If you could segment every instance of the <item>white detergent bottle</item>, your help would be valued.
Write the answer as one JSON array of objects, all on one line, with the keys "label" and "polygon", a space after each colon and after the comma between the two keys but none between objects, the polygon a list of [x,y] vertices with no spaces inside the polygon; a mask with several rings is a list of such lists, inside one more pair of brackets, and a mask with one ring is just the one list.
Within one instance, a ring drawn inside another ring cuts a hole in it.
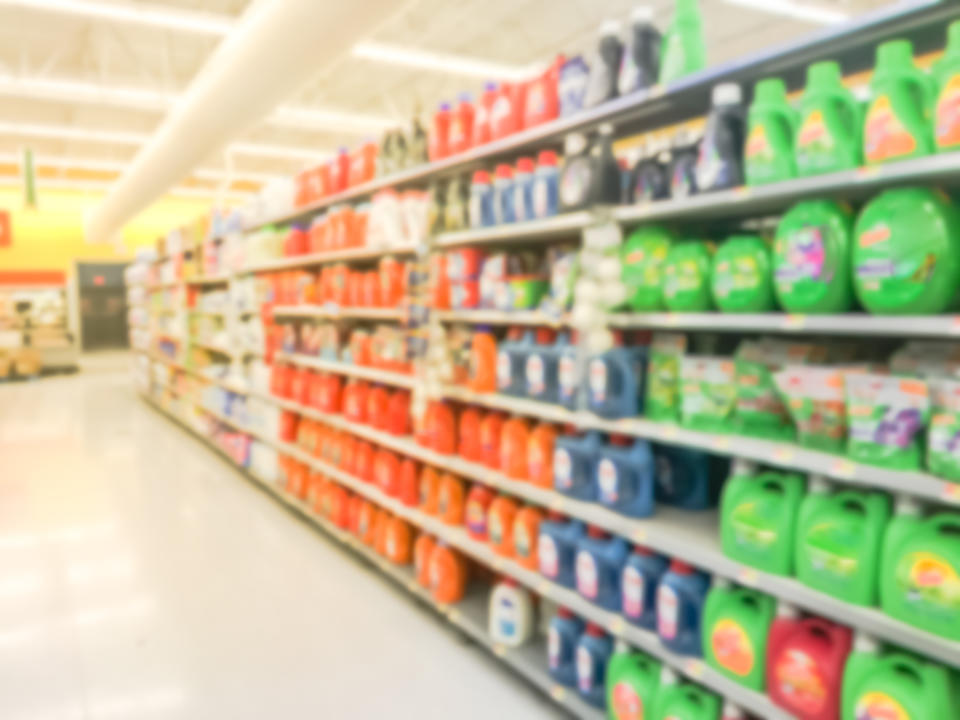
[{"label": "white detergent bottle", "polygon": [[535,630],[533,597],[531,593],[517,584],[513,578],[504,578],[494,586],[489,603],[489,633],[494,642],[513,647],[521,646],[531,638]]}]

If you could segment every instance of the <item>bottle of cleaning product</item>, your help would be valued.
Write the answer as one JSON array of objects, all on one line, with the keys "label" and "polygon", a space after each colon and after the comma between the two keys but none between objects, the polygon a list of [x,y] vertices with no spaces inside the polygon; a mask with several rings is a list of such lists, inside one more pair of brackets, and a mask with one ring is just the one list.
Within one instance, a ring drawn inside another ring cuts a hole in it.
[{"label": "bottle of cleaning product", "polygon": [[645,6],[636,6],[631,12],[627,43],[622,56],[617,86],[620,95],[626,95],[639,90],[649,88],[658,81],[661,49],[661,34],[653,23],[653,15],[652,8]]},{"label": "bottle of cleaning product", "polygon": [[684,241],[672,244],[663,267],[663,299],[666,309],[675,312],[702,312],[713,309],[713,301],[710,281],[713,258],[713,245],[708,243],[699,241]]},{"label": "bottle of cleaning product", "polygon": [[578,409],[582,400],[582,370],[579,366],[578,359],[578,332],[574,329],[568,336],[564,333],[559,336],[557,346],[558,359],[557,364],[558,393],[557,398],[558,403],[571,410]]},{"label": "bottle of cleaning product", "polygon": [[526,456],[527,460],[527,469],[526,478],[537,487],[553,488],[553,459],[555,442],[557,433],[555,427],[546,423],[539,423],[529,434]]},{"label": "bottle of cleaning product", "polygon": [[749,464],[737,460],[723,488],[720,507],[722,548],[725,555],[737,561],[766,572],[781,575],[791,575],[793,570],[793,554],[797,512],[805,487],[803,477],[793,474],[768,472],[757,474]]},{"label": "bottle of cleaning product", "polygon": [[559,174],[556,151],[544,150],[538,154],[537,163],[532,186],[531,195],[533,218],[542,219],[553,216],[557,214],[559,201],[558,196]]},{"label": "bottle of cleaning product", "polygon": [[781,602],[767,638],[767,693],[774,703],[803,720],[838,720],[844,668],[851,648],[853,634],[849,628],[821,618],[800,618],[795,609]]},{"label": "bottle of cleaning product", "polygon": [[703,141],[703,131],[695,128],[683,127],[675,131],[671,144],[669,170],[669,194],[672,199],[679,199],[686,198],[698,194],[700,190],[697,172]]},{"label": "bottle of cleaning product", "polygon": [[503,423],[501,433],[500,447],[501,471],[510,478],[524,480],[528,471],[527,452],[529,441],[529,427],[525,418],[513,417]]},{"label": "bottle of cleaning product", "polygon": [[687,345],[686,335],[679,333],[657,333],[653,334],[650,346],[645,400],[644,404],[646,417],[655,421],[664,421],[675,422],[679,419],[680,389],[680,364]]},{"label": "bottle of cleaning product", "polygon": [[772,259],[774,287],[779,305],[790,313],[838,313],[850,310],[853,298],[850,260],[853,248],[852,240],[854,217],[849,207],[832,200],[809,200],[798,203],[783,216],[777,228]]},{"label": "bottle of cleaning product", "polygon": [[660,662],[644,653],[630,649],[618,640],[615,646],[615,651],[609,662],[606,677],[606,705],[610,720],[636,720],[652,716],[658,694],[661,669]]},{"label": "bottle of cleaning product", "polygon": [[596,707],[603,708],[605,703],[605,679],[608,661],[613,652],[613,642],[600,626],[593,623],[588,622],[584,632],[579,638],[576,649],[576,667],[577,689],[581,696],[590,704]]},{"label": "bottle of cleaning product", "polygon": [[822,480],[811,479],[808,493],[801,504],[797,520],[795,567],[796,576],[805,585],[852,604],[872,606],[876,604],[878,596],[879,564],[884,533],[890,514],[890,500],[884,493],[855,490],[831,492]]},{"label": "bottle of cleaning product", "polygon": [[623,52],[623,45],[620,39],[621,33],[621,27],[619,22],[614,20],[608,20],[601,25],[599,33],[599,41],[595,55],[592,59],[586,93],[585,102],[585,107],[593,107],[617,97],[618,78]]},{"label": "bottle of cleaning product", "polygon": [[954,21],[948,26],[947,43],[942,57],[934,68],[935,78],[937,82],[937,97],[934,115],[935,142],[939,151],[953,150],[960,146],[960,21]]},{"label": "bottle of cleaning product", "polygon": [[437,499],[437,510],[440,520],[444,523],[451,526],[459,526],[463,524],[466,492],[463,481],[447,472],[440,478]]},{"label": "bottle of cleaning product", "polygon": [[413,531],[411,526],[401,518],[393,517],[388,523],[385,530],[386,557],[393,563],[399,565],[408,565],[412,561],[413,547]]},{"label": "bottle of cleaning product", "polygon": [[710,584],[709,575],[675,558],[661,579],[657,592],[657,632],[663,645],[680,655],[702,656],[701,636],[703,607]]},{"label": "bottle of cleaning product", "polygon": [[871,97],[866,110],[863,133],[863,155],[867,165],[932,154],[934,148],[931,114],[935,100],[935,84],[929,75],[914,64],[912,44],[907,40],[893,40],[880,44],[876,50],[876,65],[870,84]]},{"label": "bottle of cleaning product", "polygon": [[582,500],[596,500],[596,485],[594,481],[594,474],[601,443],[599,432],[589,432],[581,435],[565,435],[557,437],[554,444],[553,468],[554,478],[554,488],[563,494]]},{"label": "bottle of cleaning product", "polygon": [[575,570],[575,560],[578,542],[586,532],[584,524],[580,520],[567,519],[558,513],[550,512],[547,519],[540,523],[537,547],[540,573],[554,582],[573,589],[576,583]]},{"label": "bottle of cleaning product", "polygon": [[765,688],[768,634],[776,611],[776,601],[771,596],[751,589],[731,586],[729,582],[716,580],[704,605],[703,640],[704,656],[706,663],[731,679],[755,691],[762,692]]},{"label": "bottle of cleaning product", "polygon": [[701,193],[737,187],[743,184],[744,118],[744,110],[742,106],[742,92],[740,86],[734,83],[723,83],[715,86],[712,91],[712,106],[701,143],[696,173],[697,191]]},{"label": "bottle of cleaning product", "polygon": [[537,507],[527,506],[519,510],[514,517],[512,533],[513,533],[514,556],[518,564],[530,570],[536,570],[538,566],[538,541],[541,523],[543,519],[543,514]]},{"label": "bottle of cleaning product", "polygon": [[514,206],[514,193],[513,170],[508,164],[500,164],[496,167],[493,185],[494,206],[495,224],[513,223],[517,220]]},{"label": "bottle of cleaning product", "polygon": [[555,332],[548,328],[540,328],[535,331],[533,347],[527,352],[525,364],[525,394],[532,400],[551,403],[556,402],[557,396],[557,364],[558,358],[553,345],[555,341]]},{"label": "bottle of cleaning product", "polygon": [[612,150],[613,128],[611,124],[603,124],[598,128],[596,140],[588,146],[585,136],[579,133],[568,135],[565,141],[565,151],[566,161],[560,176],[559,193],[561,208],[564,212],[579,210],[593,205],[618,203],[620,196],[620,168]]},{"label": "bottle of cleaning product", "polygon": [[495,392],[497,388],[497,345],[496,338],[488,327],[481,326],[476,328],[471,341],[470,360],[468,387],[475,392],[484,393]]},{"label": "bottle of cleaning product", "polygon": [[634,203],[641,204],[669,198],[671,186],[668,169],[668,159],[665,153],[667,146],[664,140],[659,139],[648,142],[644,149],[633,170],[633,180],[632,191],[630,200]]},{"label": "bottle of cleaning product", "polygon": [[714,300],[721,311],[734,313],[767,312],[775,308],[770,249],[766,242],[759,236],[741,235],[728,238],[719,248],[713,259],[711,274],[711,288]]},{"label": "bottle of cleaning product", "polygon": [[946,311],[956,300],[960,271],[960,213],[948,197],[940,191],[926,188],[913,187],[888,190],[873,199],[863,208],[856,222],[852,261],[856,295],[865,309],[874,314],[934,314]]},{"label": "bottle of cleaning product", "polygon": [[534,171],[534,160],[529,157],[522,157],[517,160],[516,170],[514,176],[514,196],[513,205],[516,221],[523,222],[534,218],[533,201]]},{"label": "bottle of cleaning product", "polygon": [[577,677],[576,649],[580,638],[584,631],[584,623],[567,608],[560,606],[549,624],[547,635],[548,657],[548,666],[551,677],[563,686],[572,687],[576,685]]},{"label": "bottle of cleaning product", "polygon": [[484,170],[478,170],[473,173],[470,189],[470,198],[468,208],[468,215],[471,228],[489,227],[496,224],[496,217],[494,207],[494,193],[488,172]]},{"label": "bottle of cleaning product", "polygon": [[500,494],[490,505],[488,519],[489,544],[496,554],[505,557],[512,557],[514,553],[514,544],[513,533],[514,523],[519,507],[514,499]]},{"label": "bottle of cleaning product", "polygon": [[697,0],[676,0],[673,18],[663,38],[659,80],[660,84],[669,84],[686,75],[699,71],[706,66],[706,45],[700,11]]},{"label": "bottle of cleaning product", "polygon": [[642,546],[636,545],[624,564],[621,580],[621,609],[624,616],[632,623],[649,630],[656,630],[656,600],[659,583],[668,566],[668,560],[663,557]]},{"label": "bottle of cleaning product", "polygon": [[898,498],[895,517],[888,523],[881,562],[880,592],[881,608],[890,616],[939,636],[955,640],[960,639],[960,553],[960,513],[939,513],[926,518],[920,516],[918,506],[909,498]]},{"label": "bottle of cleaning product", "polygon": [[466,407],[461,410],[458,425],[458,437],[459,441],[457,453],[465,460],[478,463],[482,461],[482,451],[480,435],[480,429],[482,418],[480,410],[474,407]]},{"label": "bottle of cleaning product", "polygon": [[845,378],[845,391],[848,415],[848,433],[847,454],[858,461],[900,470],[914,470],[920,468],[923,456],[922,437],[929,418],[929,387],[925,381],[888,375],[859,373],[848,373]]},{"label": "bottle of cleaning product", "polygon": [[527,354],[534,344],[534,334],[532,330],[525,331],[518,327],[509,327],[504,341],[500,343],[497,355],[497,383],[499,392],[510,395],[523,395],[525,388],[525,370]]},{"label": "bottle of cleaning product", "polygon": [[475,540],[486,541],[488,534],[488,513],[490,506],[494,499],[494,493],[486,486],[478,484],[472,487],[466,498],[465,513],[465,522],[468,534]]},{"label": "bottle of cleaning product", "polygon": [[600,503],[620,513],[633,517],[648,517],[654,513],[654,459],[650,444],[645,440],[613,435],[609,439],[609,443],[604,445],[599,449],[596,470],[597,497]]},{"label": "bottle of cleaning product", "polygon": [[494,586],[490,596],[488,618],[488,632],[493,641],[510,647],[518,647],[526,643],[533,635],[536,629],[533,599],[532,594],[525,588],[520,587],[515,579],[507,577],[503,579]]},{"label": "bottle of cleaning product", "polygon": [[560,111],[560,117],[566,117],[581,111],[584,107],[586,94],[590,73],[589,65],[580,54],[566,60],[559,70],[558,90]]},{"label": "bottle of cleaning product", "polygon": [[629,552],[627,542],[618,536],[611,536],[600,528],[588,526],[587,535],[579,540],[575,568],[577,590],[585,597],[600,606],[612,611],[620,611],[621,591],[620,585],[623,566]]},{"label": "bottle of cleaning product", "polygon": [[588,362],[587,371],[587,408],[601,417],[614,419],[633,417],[642,413],[642,403],[645,391],[646,347],[638,345],[627,347],[622,332],[618,331],[614,333],[614,347],[601,354],[593,356]]},{"label": "bottle of cleaning product", "polygon": [[673,233],[661,226],[646,226],[633,230],[623,244],[621,251],[621,278],[628,290],[627,302],[631,310],[639,312],[655,312],[663,309],[663,273],[668,254],[675,239]]},{"label": "bottle of cleaning product", "polygon": [[670,669],[665,667],[661,674],[661,682],[657,697],[656,707],[652,716],[656,720],[719,720],[723,702],[720,697],[696,684],[688,682],[679,683],[676,676]]},{"label": "bottle of cleaning product", "polygon": [[849,656],[843,678],[842,708],[841,720],[871,720],[875,718],[906,720],[956,717],[957,680],[950,670],[933,662],[892,649],[881,651],[873,641],[858,636],[854,650]]},{"label": "bottle of cleaning product", "polygon": [[421,587],[429,588],[429,558],[436,544],[436,542],[433,537],[425,533],[421,533],[417,538],[414,544],[414,571],[417,582]]},{"label": "bottle of cleaning product", "polygon": [[861,116],[860,107],[850,90],[844,87],[839,64],[832,61],[821,61],[808,67],[805,90],[800,103],[800,118],[794,145],[798,176],[802,177],[856,168],[861,164]]},{"label": "bottle of cleaning product", "polygon": [[405,505],[409,507],[417,507],[419,500],[419,476],[420,472],[418,463],[409,458],[404,458],[400,466],[400,471],[399,484],[397,498]]},{"label": "bottle of cleaning product", "polygon": [[498,470],[501,466],[501,454],[500,447],[502,431],[503,415],[496,412],[488,412],[483,416],[480,426],[481,462],[488,467]]},{"label": "bottle of cleaning product", "polygon": [[784,181],[795,177],[797,172],[794,151],[794,142],[798,120],[797,113],[787,99],[785,82],[776,77],[760,80],[754,87],[754,97],[748,113],[747,134],[744,151],[744,166],[746,182],[752,186]]},{"label": "bottle of cleaning product", "polygon": [[653,448],[655,467],[655,500],[687,510],[704,510],[715,506],[719,495],[720,488],[729,471],[729,463],[728,459],[694,449],[671,445],[655,444]]},{"label": "bottle of cleaning product", "polygon": [[430,466],[424,466],[421,472],[419,480],[419,508],[428,515],[434,515],[438,514],[439,493],[440,477],[437,471]]}]

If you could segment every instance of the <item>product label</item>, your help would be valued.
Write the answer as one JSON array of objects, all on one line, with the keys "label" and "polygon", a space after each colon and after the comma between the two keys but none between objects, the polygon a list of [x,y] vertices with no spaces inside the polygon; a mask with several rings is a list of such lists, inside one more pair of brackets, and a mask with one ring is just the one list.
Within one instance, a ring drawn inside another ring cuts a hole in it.
[{"label": "product label", "polygon": [[615,720],[644,720],[644,708],[642,700],[632,686],[626,682],[616,682],[611,693],[612,713]]},{"label": "product label", "polygon": [[496,372],[498,389],[502,390],[507,389],[511,386],[512,378],[510,356],[505,352],[498,352],[497,357]]},{"label": "product label", "polygon": [[731,511],[731,523],[737,544],[764,552],[768,550],[777,542],[778,538],[776,519],[780,516],[779,502],[766,500],[742,502]]},{"label": "product label", "polygon": [[568,451],[563,448],[557,448],[554,452],[553,464],[554,476],[554,485],[559,489],[568,490],[573,486],[572,467],[572,460]]},{"label": "product label", "polygon": [[489,536],[491,544],[495,545],[499,545],[503,543],[504,533],[503,523],[499,514],[491,514],[488,519],[489,525]]},{"label": "product label", "polygon": [[543,358],[535,353],[528,356],[526,364],[526,372],[527,392],[531,395],[540,395],[544,393],[545,389],[545,375]]},{"label": "product label", "polygon": [[868,162],[878,162],[908,155],[916,151],[917,143],[895,112],[888,96],[880,95],[874,101],[867,113],[864,128],[864,155]]},{"label": "product label", "polygon": [[576,558],[576,579],[578,591],[584,596],[590,599],[596,599],[598,592],[598,573],[595,559],[588,551],[579,551]]},{"label": "product label", "polygon": [[572,158],[565,167],[561,176],[559,190],[562,204],[567,207],[575,207],[580,205],[585,201],[592,179],[589,161],[585,158]]},{"label": "product label", "polygon": [[557,548],[554,539],[550,536],[546,534],[540,534],[538,541],[538,553],[539,565],[541,574],[551,578],[557,577],[559,569],[558,554]]},{"label": "product label", "polygon": [[549,203],[547,181],[538,179],[534,183],[532,190],[532,198],[534,215],[538,218],[544,218],[548,216],[549,212]]},{"label": "product label", "polygon": [[542,471],[548,459],[543,446],[534,436],[531,436],[527,444],[527,457],[528,473],[531,480],[535,480],[540,477]]},{"label": "product label", "polygon": [[428,572],[430,587],[432,588],[436,588],[442,583],[442,575],[441,566],[439,562],[434,561],[429,564]]},{"label": "product label", "polygon": [[634,566],[625,566],[622,577],[622,606],[624,614],[629,617],[636,619],[642,616],[644,611],[644,595],[645,585],[643,575]]},{"label": "product label", "polygon": [[933,616],[955,618],[960,606],[960,576],[947,559],[932,552],[911,552],[901,557],[896,567],[896,579],[900,589],[910,603],[921,607]]},{"label": "product label", "polygon": [[564,398],[569,398],[573,396],[576,390],[576,365],[575,358],[570,355],[565,354],[560,357],[558,364],[558,382],[561,396]]},{"label": "product label", "polygon": [[827,700],[827,683],[819,666],[811,656],[801,650],[788,649],[781,656],[775,665],[774,676],[780,695],[789,702],[789,709],[803,716],[816,716],[822,712]]},{"label": "product label", "polygon": [[519,610],[511,598],[505,596],[501,596],[494,609],[495,617],[495,624],[499,631],[501,640],[509,640],[515,637],[518,631],[518,618]]},{"label": "product label", "polygon": [[960,75],[954,75],[944,86],[939,96],[936,108],[935,124],[936,139],[938,146],[942,148],[950,147],[960,144]]},{"label": "product label", "polygon": [[790,233],[778,240],[776,254],[778,262],[775,272],[776,281],[783,292],[792,292],[795,284],[806,281],[821,283],[830,283],[833,278],[832,273],[826,273],[826,248],[824,240],[824,228],[817,226],[807,226]]},{"label": "product label", "polygon": [[591,397],[592,404],[600,404],[606,401],[607,395],[608,374],[606,363],[600,358],[594,358],[590,363],[588,373],[588,380]]},{"label": "product label", "polygon": [[676,637],[678,629],[679,599],[675,591],[667,585],[661,583],[657,595],[657,617],[658,635],[670,641]]},{"label": "product label", "polygon": [[561,656],[562,639],[558,630],[551,625],[548,631],[548,663],[551,670],[557,670],[560,664]]},{"label": "product label", "polygon": [[808,530],[804,543],[812,569],[829,576],[836,581],[850,581],[858,570],[859,564],[857,553],[862,549],[864,540],[862,524],[857,520],[822,521],[815,524]]},{"label": "product label", "polygon": [[773,153],[767,135],[765,125],[760,122],[751,128],[746,142],[745,151],[745,155],[748,160],[756,160],[769,161],[773,159]]},{"label": "product label", "polygon": [[510,100],[506,96],[501,94],[497,98],[493,105],[491,112],[491,122],[492,134],[495,136],[500,136],[506,133],[509,129],[504,123],[509,117],[512,111]]},{"label": "product label", "polygon": [[527,219],[526,214],[525,185],[519,182],[515,184],[513,191],[514,195],[513,203],[514,207],[515,219],[517,222],[521,222]]},{"label": "product label", "polygon": [[854,713],[855,720],[911,720],[910,716],[897,700],[883,692],[873,691],[864,694],[857,700]]},{"label": "product label", "polygon": [[468,528],[473,532],[479,534],[485,534],[487,529],[486,524],[486,514],[483,503],[472,501],[467,503],[466,512],[466,519]]},{"label": "product label", "polygon": [[889,448],[904,449],[910,447],[917,435],[924,427],[929,408],[929,396],[927,384],[918,380],[910,380],[887,376],[863,374],[851,374],[846,377],[846,387],[850,441],[860,446],[884,446]]},{"label": "product label", "polygon": [[603,458],[598,465],[597,476],[601,502],[608,504],[615,504],[619,498],[619,486],[617,469],[615,463],[608,458]]},{"label": "product label", "polygon": [[469,197],[468,206],[468,211],[470,226],[474,228],[478,228],[483,226],[482,199],[481,192],[473,191]]},{"label": "product label", "polygon": [[587,647],[581,645],[577,647],[576,659],[577,681],[578,689],[583,693],[588,693],[592,690],[594,682],[594,667],[593,658]]},{"label": "product label", "polygon": [[715,657],[720,666],[740,677],[745,677],[753,670],[755,659],[755,652],[750,638],[741,626],[733,620],[726,618],[717,622],[713,627],[711,633],[711,646]]},{"label": "product label", "polygon": [[530,534],[526,525],[521,522],[515,522],[513,532],[514,540],[514,544],[516,555],[522,559],[530,558],[532,554],[531,549],[532,542]]},{"label": "product label", "polygon": [[828,130],[821,110],[817,109],[811,112],[805,117],[797,137],[797,143],[798,149],[805,149],[827,151],[832,150],[834,146],[834,141]]},{"label": "product label", "polygon": [[756,258],[751,255],[741,255],[730,260],[721,262],[717,265],[714,283],[714,287],[717,297],[726,298],[732,293],[739,291],[747,291],[752,290],[760,286],[762,277]]}]

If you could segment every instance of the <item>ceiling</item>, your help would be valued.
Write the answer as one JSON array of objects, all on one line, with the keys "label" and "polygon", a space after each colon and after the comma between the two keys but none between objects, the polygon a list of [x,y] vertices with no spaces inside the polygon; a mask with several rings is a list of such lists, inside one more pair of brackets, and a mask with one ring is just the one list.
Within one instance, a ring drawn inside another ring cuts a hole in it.
[{"label": "ceiling", "polygon": [[[16,158],[23,147],[31,147],[39,161],[41,183],[48,177],[110,182],[133,156],[249,5],[249,0],[151,0],[148,4],[106,0],[0,0],[0,177],[17,172]],[[251,129],[225,151],[206,158],[184,186],[198,191],[230,186],[236,192],[256,190],[269,177],[289,175],[341,145],[352,145],[366,136],[377,136],[380,128],[409,119],[416,111],[430,112],[440,100],[455,98],[460,90],[478,91],[484,79],[361,59],[348,54],[317,70],[314,78],[279,110]],[[626,21],[635,0],[411,0],[400,4],[394,17],[383,20],[368,41],[522,67],[551,58],[556,52],[590,51],[600,22],[611,17]],[[701,0],[710,63],[717,63],[798,37],[820,25],[738,5],[731,0]],[[815,7],[836,10],[852,16],[890,3],[884,0],[820,0]],[[650,0],[658,26],[664,27],[672,14],[673,0]],[[353,114],[345,118],[317,117],[316,110]],[[142,12],[153,11],[163,26],[143,22]],[[202,31],[184,29],[183,24],[204,26]],[[209,112],[228,112],[228,108],[211,108]]]}]

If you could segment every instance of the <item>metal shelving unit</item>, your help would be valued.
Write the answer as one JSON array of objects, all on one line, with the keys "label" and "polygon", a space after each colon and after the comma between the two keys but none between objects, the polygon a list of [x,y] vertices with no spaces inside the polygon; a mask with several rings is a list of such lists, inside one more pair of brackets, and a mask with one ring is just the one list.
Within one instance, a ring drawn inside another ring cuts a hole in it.
[{"label": "metal shelving unit", "polygon": [[238,274],[274,271],[349,261],[374,260],[386,256],[403,256],[415,254],[418,249],[414,246],[400,246],[385,248],[372,248],[368,247],[352,248],[336,251],[327,251],[320,253],[298,255],[247,264],[242,270],[237,271]]},{"label": "metal shelving unit", "polygon": [[438,234],[433,239],[434,246],[438,248],[450,248],[459,246],[503,243],[544,241],[563,236],[575,237],[577,233],[596,220],[596,216],[591,211],[564,214],[544,219]]},{"label": "metal shelving unit", "polygon": [[294,353],[277,353],[275,360],[313,369],[330,372],[384,384],[411,389],[417,385],[418,381],[415,375],[392,372],[371,367],[359,366],[342,362],[324,360],[316,357]]},{"label": "metal shelving unit", "polygon": [[277,317],[332,319],[359,319],[366,320],[399,321],[403,319],[405,314],[402,307],[352,307],[326,304],[324,305],[316,305],[276,306],[272,308],[272,314]]}]

